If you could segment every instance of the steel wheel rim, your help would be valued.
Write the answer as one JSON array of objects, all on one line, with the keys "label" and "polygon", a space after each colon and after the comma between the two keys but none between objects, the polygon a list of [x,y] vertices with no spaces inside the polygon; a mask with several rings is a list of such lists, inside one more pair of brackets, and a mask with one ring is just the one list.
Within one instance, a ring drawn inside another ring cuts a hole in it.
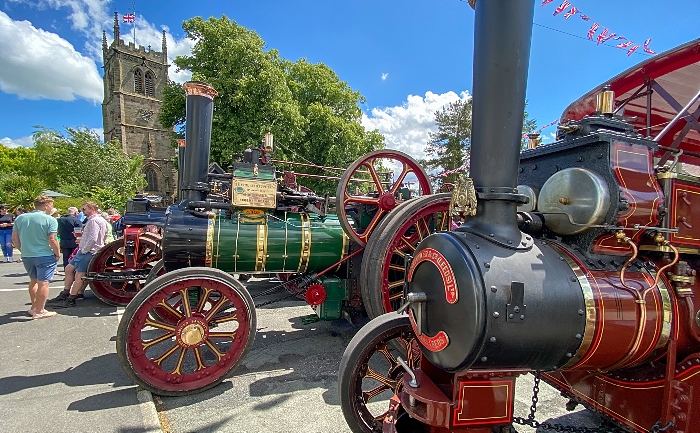
[{"label": "steel wheel rim", "polygon": [[[120,306],[126,306],[135,295],[143,286],[146,278],[117,282],[99,281],[91,280],[89,284],[91,289],[105,302]],[[93,259],[90,268],[90,273],[111,273],[118,274],[125,270],[124,249],[123,241],[119,240],[111,243],[99,250]],[[156,239],[148,238],[140,238],[135,267],[128,270],[151,270],[161,258],[160,247]]]},{"label": "steel wheel rim", "polygon": [[[362,246],[366,245],[370,235],[385,215],[395,208],[400,202],[395,200],[394,198],[407,176],[411,173],[415,175],[423,195],[428,195],[432,193],[431,185],[427,175],[420,165],[410,156],[401,152],[392,150],[378,150],[367,154],[354,162],[344,173],[339,183],[336,194],[336,206],[340,225],[351,239]],[[377,210],[364,230],[360,233],[351,221],[351,217],[346,213],[346,206],[355,203],[376,206]],[[348,187],[356,172],[363,169],[369,171],[372,182],[378,193],[377,197],[362,195],[353,195],[348,192]],[[375,167],[373,166],[374,162],[381,159],[391,159],[401,163],[402,169],[397,178],[388,188],[384,188]]]},{"label": "steel wheel rim", "polygon": [[[188,391],[206,386],[219,380],[233,368],[245,351],[250,330],[251,312],[238,292],[224,282],[204,277],[178,279],[157,291],[139,306],[131,319],[127,332],[127,357],[134,373],[147,383],[166,391]],[[196,306],[187,296],[179,305],[179,311],[164,302],[178,292],[186,294],[188,289],[199,287],[202,293]],[[173,314],[180,313],[182,317],[174,324],[159,321],[151,317],[152,309],[158,307],[168,309]],[[224,332],[217,330],[222,324],[232,324],[235,329]],[[144,333],[152,334],[148,328],[156,329],[153,338],[144,339]],[[211,302],[211,296],[220,293],[218,300]]]},{"label": "steel wheel rim", "polygon": [[407,253],[413,253],[421,240],[434,232],[449,229],[450,222],[449,209],[449,201],[436,203],[421,209],[404,222],[395,232],[382,263],[382,277],[381,296],[384,313],[395,311],[400,307],[403,294],[403,282],[405,277],[404,258]]}]

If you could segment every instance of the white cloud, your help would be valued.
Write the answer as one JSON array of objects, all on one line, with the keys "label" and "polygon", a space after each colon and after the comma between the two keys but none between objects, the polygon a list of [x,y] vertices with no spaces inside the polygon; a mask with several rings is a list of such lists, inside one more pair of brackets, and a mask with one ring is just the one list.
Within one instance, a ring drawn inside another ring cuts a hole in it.
[{"label": "white cloud", "polygon": [[389,73],[382,73],[381,76],[382,81],[385,81],[388,77]]},{"label": "white cloud", "polygon": [[398,150],[408,154],[417,159],[425,158],[424,149],[426,144],[429,140],[429,132],[435,132],[437,128],[434,120],[435,112],[441,109],[445,105],[458,100],[472,98],[465,90],[459,94],[451,91],[442,94],[438,94],[428,91],[425,96],[409,95],[406,102],[399,106],[372,109],[369,115],[363,113],[362,124],[368,130],[377,129],[385,138],[386,148]]},{"label": "white cloud", "polygon": [[34,143],[33,142],[32,136],[20,137],[22,138],[12,139],[7,137],[0,139],[0,143],[6,147],[10,148],[23,147],[32,147]]},{"label": "white cloud", "polygon": [[100,103],[103,96],[102,79],[93,60],[78,53],[70,43],[56,34],[35,28],[29,21],[14,21],[4,12],[0,11],[0,90],[6,93],[15,94],[22,98],[31,99],[52,99],[68,101],[81,98]]}]

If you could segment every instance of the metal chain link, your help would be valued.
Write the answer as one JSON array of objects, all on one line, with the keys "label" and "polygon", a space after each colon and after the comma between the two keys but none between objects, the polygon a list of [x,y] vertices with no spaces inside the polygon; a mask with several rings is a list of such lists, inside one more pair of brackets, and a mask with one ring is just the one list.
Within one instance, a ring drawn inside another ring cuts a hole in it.
[{"label": "metal chain link", "polygon": [[537,408],[540,379],[540,372],[534,372],[534,381],[532,401],[530,408],[530,412],[527,418],[517,417],[513,417],[513,422],[517,424],[524,425],[537,429],[552,430],[559,432],[586,433],[623,433],[623,431],[615,427],[602,425],[596,427],[574,426],[568,426],[546,422],[541,423],[535,420],[535,415]]},{"label": "metal chain link", "polygon": [[255,308],[259,308],[294,297],[306,291],[306,286],[313,282],[316,278],[315,274],[305,274],[298,277],[274,286],[271,288],[251,296],[253,298],[257,298],[266,295],[272,294],[276,292],[281,288],[285,288],[285,284],[295,283],[301,288],[297,291],[293,291],[286,296],[278,298],[255,305]]}]

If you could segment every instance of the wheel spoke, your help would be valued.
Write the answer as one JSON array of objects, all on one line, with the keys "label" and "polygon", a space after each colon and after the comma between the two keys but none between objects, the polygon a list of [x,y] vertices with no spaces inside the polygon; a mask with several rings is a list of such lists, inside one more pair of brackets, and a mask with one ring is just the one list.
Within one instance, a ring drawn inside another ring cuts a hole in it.
[{"label": "wheel spoke", "polygon": [[212,304],[212,308],[210,309],[208,313],[205,317],[206,322],[211,322],[214,317],[226,304],[226,303],[223,297],[216,302]]},{"label": "wheel spoke", "polygon": [[374,398],[386,391],[394,388],[384,384],[382,384],[370,390],[364,391],[362,393],[362,399],[365,404],[370,402]]},{"label": "wheel spoke", "polygon": [[217,360],[221,360],[225,354],[224,353],[219,351],[213,344],[211,341],[207,340],[205,340],[205,343],[213,353],[217,356]]},{"label": "wheel spoke", "polygon": [[388,212],[380,208],[378,208],[375,214],[361,236],[365,241],[369,236],[375,227],[381,220],[386,213]]},{"label": "wheel spoke", "polygon": [[213,291],[212,289],[204,287],[202,287],[203,292],[200,297],[198,304],[196,307],[196,311],[201,312],[203,311],[207,301],[210,295]]},{"label": "wheel spoke", "polygon": [[391,189],[388,191],[393,195],[395,195],[402,184],[407,175],[414,171],[404,162],[402,162],[402,172],[397,178]]},{"label": "wheel spoke", "polygon": [[187,349],[183,347],[180,352],[175,368],[171,373],[172,374],[182,375],[182,367],[183,363],[186,353]]},{"label": "wheel spoke", "polygon": [[195,358],[197,365],[196,371],[202,370],[202,369],[206,368],[206,366],[203,361],[203,358],[201,352],[200,347],[196,347],[193,349]]},{"label": "wheel spoke", "polygon": [[229,315],[218,317],[212,320],[211,323],[221,324],[227,322],[238,321],[238,318],[237,313],[234,313]]},{"label": "wheel spoke", "polygon": [[188,294],[188,292],[189,288],[186,288],[179,291],[182,301],[183,311],[184,317],[189,318],[192,316],[192,312],[190,304],[190,300]]},{"label": "wheel spoke", "polygon": [[147,318],[147,319],[143,325],[148,326],[167,331],[174,333],[176,328],[172,325],[159,321],[151,319],[152,318]]},{"label": "wheel spoke", "polygon": [[370,161],[372,162],[368,161],[364,164],[363,165],[368,168],[368,169],[380,196],[385,192],[382,184],[378,174],[375,169],[373,165],[374,160]]},{"label": "wheel spoke", "polygon": [[237,332],[238,331],[233,331],[229,332],[209,332],[209,338],[222,338],[220,339],[227,338],[233,340],[235,339]]},{"label": "wheel spoke", "polygon": [[164,360],[171,356],[176,350],[180,348],[179,344],[175,343],[174,345],[159,357],[152,361],[160,366]]},{"label": "wheel spoke", "polygon": [[396,380],[393,380],[388,377],[381,374],[375,371],[372,367],[368,367],[367,372],[364,377],[364,378],[376,380],[390,389],[393,389],[397,382]]},{"label": "wheel spoke", "polygon": [[143,348],[144,350],[149,348],[155,345],[168,340],[175,337],[175,336],[174,332],[168,332],[157,338],[145,341],[143,341]]}]

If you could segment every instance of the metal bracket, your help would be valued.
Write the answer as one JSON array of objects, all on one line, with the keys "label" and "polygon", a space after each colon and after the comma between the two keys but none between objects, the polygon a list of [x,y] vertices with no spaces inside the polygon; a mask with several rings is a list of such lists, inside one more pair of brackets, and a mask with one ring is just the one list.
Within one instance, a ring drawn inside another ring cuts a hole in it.
[{"label": "metal bracket", "polygon": [[512,282],[510,290],[510,301],[507,305],[507,312],[506,321],[513,323],[524,323],[526,316],[526,306],[524,303],[524,282]]}]

